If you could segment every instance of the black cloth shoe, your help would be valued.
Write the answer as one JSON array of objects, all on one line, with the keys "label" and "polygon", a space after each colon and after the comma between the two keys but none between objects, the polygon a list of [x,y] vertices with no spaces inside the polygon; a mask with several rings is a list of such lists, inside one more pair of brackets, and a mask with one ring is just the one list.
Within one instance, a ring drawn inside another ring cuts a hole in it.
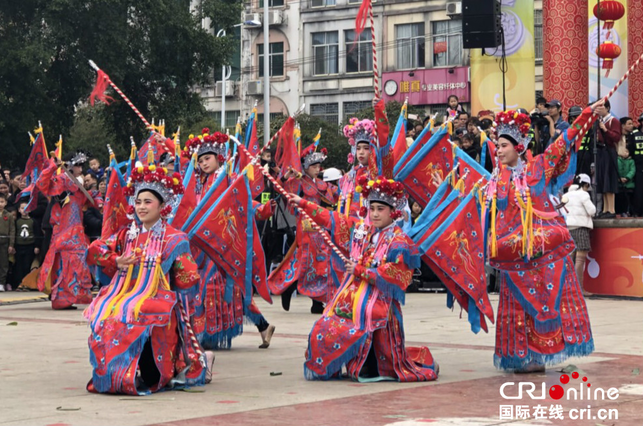
[{"label": "black cloth shoe", "polygon": [[289,311],[292,295],[296,289],[298,285],[294,284],[293,284],[284,291],[281,296],[281,300],[282,306],[285,311]]},{"label": "black cloth shoe", "polygon": [[611,213],[607,212],[601,216],[601,219],[612,219],[616,218],[616,214],[615,213]]},{"label": "black cloth shoe", "polygon": [[312,302],[311,310],[311,314],[322,314],[324,311],[324,304],[321,302],[314,300]]}]

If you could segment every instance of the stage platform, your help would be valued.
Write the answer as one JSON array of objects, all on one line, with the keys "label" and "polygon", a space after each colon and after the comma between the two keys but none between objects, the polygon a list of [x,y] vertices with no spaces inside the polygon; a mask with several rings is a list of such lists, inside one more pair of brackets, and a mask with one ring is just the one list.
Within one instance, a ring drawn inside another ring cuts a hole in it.
[{"label": "stage platform", "polygon": [[591,233],[591,250],[588,255],[584,277],[584,286],[586,290],[597,295],[643,298],[643,218],[629,219],[594,219],[594,229]]}]

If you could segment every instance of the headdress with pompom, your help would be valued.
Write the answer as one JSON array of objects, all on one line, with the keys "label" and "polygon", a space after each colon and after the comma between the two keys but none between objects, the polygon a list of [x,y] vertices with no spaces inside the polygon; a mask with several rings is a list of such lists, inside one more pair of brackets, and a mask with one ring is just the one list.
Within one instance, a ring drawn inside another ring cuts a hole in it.
[{"label": "headdress with pompom", "polygon": [[313,165],[321,163],[326,160],[327,156],[327,152],[326,148],[322,148],[319,152],[316,151],[317,143],[313,143],[301,152],[301,158],[302,166],[304,170]]},{"label": "headdress with pompom", "polygon": [[138,162],[132,171],[126,186],[123,191],[128,200],[129,205],[128,210],[128,215],[132,216],[134,213],[135,200],[140,192],[146,190],[152,190],[160,195],[165,205],[161,212],[162,217],[166,218],[170,216],[180,202],[179,195],[183,194],[184,190],[180,173],[155,165],[153,159],[153,153],[150,151],[152,155],[148,156],[148,165],[144,165]]},{"label": "headdress with pompom", "polygon": [[523,154],[526,151],[531,139],[529,133],[531,122],[529,115],[512,110],[500,112],[496,115],[497,128],[496,133],[498,138],[503,137],[513,142],[516,150],[519,154]]},{"label": "headdress with pompom", "polygon": [[381,176],[373,180],[369,180],[367,176],[363,175],[356,180],[358,185],[355,189],[356,192],[360,193],[365,201],[365,206],[361,206],[359,214],[362,217],[366,217],[368,207],[373,202],[378,202],[386,204],[394,209],[392,215],[393,219],[399,219],[402,215],[402,211],[406,204],[407,196],[401,183]]},{"label": "headdress with pompom", "polygon": [[187,158],[191,158],[196,153],[198,158],[199,156],[210,153],[217,156],[220,164],[224,162],[227,148],[227,144],[229,139],[228,135],[218,132],[211,134],[209,128],[202,128],[202,135],[195,136],[191,134],[185,145],[182,155]]},{"label": "headdress with pompom", "polygon": [[349,120],[349,124],[344,127],[343,131],[344,135],[348,140],[351,150],[348,160],[349,163],[354,163],[357,144],[364,141],[370,145],[374,143],[375,137],[375,124],[373,120],[368,119],[360,120],[354,117]]}]

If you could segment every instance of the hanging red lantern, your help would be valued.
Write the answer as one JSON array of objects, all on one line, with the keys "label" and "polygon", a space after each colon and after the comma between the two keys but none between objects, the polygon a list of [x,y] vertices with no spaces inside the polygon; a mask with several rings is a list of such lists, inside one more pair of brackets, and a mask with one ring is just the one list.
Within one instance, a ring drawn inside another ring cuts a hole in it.
[{"label": "hanging red lantern", "polygon": [[625,7],[619,1],[613,0],[602,0],[593,8],[593,14],[598,20],[605,21],[603,28],[608,30],[614,27],[614,21],[621,19],[625,13]]},{"label": "hanging red lantern", "polygon": [[606,77],[608,77],[611,69],[613,68],[614,59],[618,58],[621,54],[622,50],[619,46],[610,41],[605,41],[607,42],[602,43],[597,50],[597,54],[603,61],[602,69],[607,69]]}]

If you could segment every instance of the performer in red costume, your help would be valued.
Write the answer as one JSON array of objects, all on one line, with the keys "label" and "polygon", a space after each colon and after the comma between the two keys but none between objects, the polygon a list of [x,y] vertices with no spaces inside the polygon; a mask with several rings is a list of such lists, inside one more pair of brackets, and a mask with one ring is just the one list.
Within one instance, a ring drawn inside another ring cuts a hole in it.
[{"label": "performer in red costume", "polygon": [[362,194],[366,204],[359,213],[362,218],[368,214],[371,225],[366,225],[363,220],[328,211],[309,201],[293,195],[293,202],[303,209],[322,227],[333,230],[333,240],[338,247],[350,255],[350,260],[346,263],[344,280],[339,290],[311,331],[304,367],[306,378],[310,380],[325,380],[340,377],[344,365],[350,379],[361,381],[395,380],[406,382],[436,380],[439,369],[428,348],[405,348],[401,306],[405,299],[405,290],[412,281],[413,269],[420,265],[420,256],[413,242],[394,222],[402,215],[400,209],[405,205],[406,197],[401,184],[380,176],[373,182],[362,176],[356,191]]},{"label": "performer in red costume", "polygon": [[490,265],[500,271],[500,298],[497,317],[496,347],[494,361],[497,368],[526,373],[544,371],[546,365],[558,364],[571,356],[585,356],[593,352],[594,346],[586,304],[576,276],[571,254],[574,249],[574,244],[563,218],[557,211],[548,191],[554,179],[560,179],[570,165],[579,130],[587,123],[591,125],[595,118],[592,113],[604,101],[600,101],[583,112],[565,132],[540,155],[528,161],[523,158],[529,142],[530,116],[510,110],[497,115],[498,128],[497,154],[500,165],[495,171],[486,189],[486,208],[490,215],[489,256]]},{"label": "performer in red costume", "polygon": [[52,309],[76,309],[75,304],[91,304],[91,274],[86,261],[87,249],[89,242],[84,231],[83,222],[83,208],[92,203],[81,190],[83,168],[89,158],[85,152],[78,151],[69,154],[66,158],[70,173],[76,182],[62,169],[65,165],[52,153],[48,166],[42,173],[35,184],[42,194],[52,198],[52,202],[50,223],[53,227],[51,243],[38,277],[38,287],[40,291],[51,288]]},{"label": "performer in red costume", "polygon": [[377,170],[376,161],[370,162],[372,155],[375,156],[375,148],[373,142],[375,137],[374,128],[374,121],[367,119],[359,121],[357,118],[351,118],[348,125],[343,128],[344,136],[348,138],[349,145],[351,146],[351,152],[348,158],[348,162],[352,165],[358,160],[351,170],[340,179],[339,184],[340,195],[338,205],[338,211],[348,216],[357,217],[362,205],[360,195],[355,190],[357,180],[362,176],[366,176],[369,180],[377,175]]},{"label": "performer in red costume", "polygon": [[[321,237],[302,216],[298,216],[296,239],[281,263],[271,274],[268,279],[268,285],[272,293],[282,295],[282,305],[285,310],[289,310],[291,296],[295,289],[301,294],[313,299],[311,313],[321,314],[323,310],[323,304],[328,302],[333,296],[339,282],[337,274],[332,265],[330,250]],[[300,194],[307,200],[319,204],[323,201],[327,204],[333,206],[337,201],[339,188],[318,178],[321,168],[321,163],[327,158],[325,148],[316,153],[316,144],[312,144],[302,151],[302,166],[305,174],[298,174],[295,170],[290,170],[283,176],[287,180],[283,187],[289,192]]]},{"label": "performer in red costume", "polygon": [[[232,301],[228,304],[224,299],[227,278],[224,272],[210,259],[197,253],[194,246],[195,255],[200,261],[201,282],[198,296],[204,303],[197,307],[192,320],[200,342],[206,349],[229,349],[233,338],[242,334],[243,330],[244,315],[257,327],[262,339],[261,348],[268,348],[275,330],[274,325],[270,325],[254,302],[244,306],[243,297],[238,287],[234,287]],[[184,152],[187,157],[197,156],[198,167],[193,179],[197,179],[195,204],[190,208],[195,209],[214,185],[216,190],[208,196],[216,199],[229,187],[236,177],[235,173],[228,173],[225,166],[228,136],[219,132],[210,135],[208,128],[204,128],[201,136],[189,138]],[[257,220],[267,220],[272,214],[272,203],[261,204],[255,203]],[[182,201],[189,203],[186,198]]]},{"label": "performer in red costume", "polygon": [[179,175],[155,166],[151,161],[148,166],[138,166],[133,170],[125,192],[129,200],[128,212],[132,220],[130,227],[107,239],[94,241],[89,248],[88,263],[102,269],[102,273],[113,277],[110,285],[102,288],[98,296],[85,312],[85,317],[90,321],[91,335],[89,339],[90,359],[93,369],[92,379],[86,388],[91,392],[144,395],[164,389],[204,384],[211,380],[211,368],[214,358],[212,353],[204,353],[192,331],[182,298],[199,280],[198,268],[191,255],[189,243],[185,234],[166,223],[165,219],[172,211],[183,189]]}]

